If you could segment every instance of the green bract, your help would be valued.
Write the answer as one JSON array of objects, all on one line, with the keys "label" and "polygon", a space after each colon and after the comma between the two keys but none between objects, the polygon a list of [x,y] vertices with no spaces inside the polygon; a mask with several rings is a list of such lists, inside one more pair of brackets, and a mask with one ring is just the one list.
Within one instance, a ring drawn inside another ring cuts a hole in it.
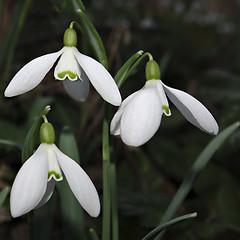
[{"label": "green bract", "polygon": [[51,123],[47,122],[46,122],[44,123],[43,123],[40,129],[40,141],[41,143],[52,144],[55,142],[55,132],[53,127]]},{"label": "green bract", "polygon": [[64,38],[63,40],[64,42],[64,46],[71,47],[76,47],[77,45],[77,35],[75,30],[71,28],[70,28],[66,29],[66,30],[64,34]]},{"label": "green bract", "polygon": [[150,60],[146,65],[146,70],[145,68],[146,74],[146,80],[156,80],[160,79],[160,70],[159,66],[157,62],[153,60]]}]

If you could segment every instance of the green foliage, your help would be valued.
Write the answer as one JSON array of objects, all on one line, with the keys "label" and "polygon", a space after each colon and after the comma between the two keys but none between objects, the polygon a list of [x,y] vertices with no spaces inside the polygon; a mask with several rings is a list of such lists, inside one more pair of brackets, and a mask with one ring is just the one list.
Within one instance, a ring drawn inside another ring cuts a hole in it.
[{"label": "green foliage", "polygon": [[9,187],[5,187],[0,193],[0,205],[1,207],[4,202],[9,192]]}]

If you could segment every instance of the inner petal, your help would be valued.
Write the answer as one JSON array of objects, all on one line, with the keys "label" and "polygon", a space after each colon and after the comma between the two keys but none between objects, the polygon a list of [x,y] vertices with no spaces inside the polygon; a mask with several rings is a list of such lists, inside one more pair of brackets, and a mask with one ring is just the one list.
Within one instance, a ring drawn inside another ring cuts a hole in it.
[{"label": "inner petal", "polygon": [[63,179],[62,174],[57,158],[56,154],[52,146],[53,145],[48,145],[47,152],[48,150],[48,181],[50,181],[53,177],[55,180],[56,181],[61,181]]},{"label": "inner petal", "polygon": [[63,52],[58,62],[56,68],[55,66],[54,75],[55,79],[60,80],[64,80],[67,78],[70,80],[74,81],[78,79],[82,80],[81,79],[81,72],[79,63],[77,62],[75,57],[73,53],[73,48],[75,47],[64,47]]},{"label": "inner petal", "polygon": [[152,81],[156,81],[155,83],[157,86],[158,92],[159,92],[162,104],[162,108],[163,112],[166,116],[171,116],[171,112],[169,106],[169,105],[165,92],[163,88],[162,83],[160,80],[150,80]]}]

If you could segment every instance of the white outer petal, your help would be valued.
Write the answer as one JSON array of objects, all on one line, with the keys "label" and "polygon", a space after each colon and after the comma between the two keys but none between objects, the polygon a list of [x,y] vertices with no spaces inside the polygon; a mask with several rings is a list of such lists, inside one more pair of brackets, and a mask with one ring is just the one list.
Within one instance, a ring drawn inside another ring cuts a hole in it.
[{"label": "white outer petal", "polygon": [[63,85],[68,94],[75,100],[77,101],[81,101],[81,102],[85,101],[88,96],[90,87],[89,84],[89,80],[88,78],[83,71],[80,72],[82,73],[81,78],[83,80],[79,80],[73,81],[67,79],[63,81]]},{"label": "white outer petal", "polygon": [[203,104],[189,94],[185,92],[169,87],[164,84],[163,85],[166,93],[169,98],[179,110],[187,120],[195,126],[206,132],[210,134],[214,134],[214,135],[218,134],[219,129],[218,125],[216,121],[212,115]]},{"label": "white outer petal", "polygon": [[73,193],[83,208],[87,211],[89,215],[93,217],[97,217],[99,215],[100,211],[100,203],[99,199],[98,194],[91,180],[82,168],[73,160],[66,155],[64,154],[54,145],[54,148],[60,165],[64,173],[68,183]]},{"label": "white outer petal", "polygon": [[120,135],[120,123],[123,112],[125,108],[129,102],[140,90],[139,90],[135,92],[126,98],[121,104],[118,110],[115,114],[111,122],[110,127],[110,131],[112,135]]},{"label": "white outer petal", "polygon": [[102,97],[103,99],[113,105],[118,106],[121,104],[121,96],[118,88],[114,80],[107,70],[104,67],[104,66],[97,61],[92,58],[80,53],[77,49],[74,49],[74,52],[75,56],[81,67],[84,71],[88,77],[90,81],[94,87]]},{"label": "white outer petal", "polygon": [[43,79],[48,72],[61,54],[62,52],[62,48],[61,50],[57,52],[44,55],[34,59],[27,64],[22,68],[19,71],[14,77],[9,84],[6,89],[4,93],[5,97],[11,97],[19,95],[27,92],[31,90],[37,86]]},{"label": "white outer petal", "polygon": [[43,197],[46,191],[47,186],[48,170],[48,163],[47,152],[45,146],[41,144],[34,154],[25,162],[19,171],[15,179],[11,190],[10,199],[10,203],[11,215],[14,217],[18,217],[22,215],[27,213],[37,206],[40,201]]},{"label": "white outer petal", "polygon": [[163,113],[162,109],[162,105],[161,100],[157,88],[153,87],[145,87],[137,93],[127,105],[124,110],[121,120],[120,127],[121,133],[121,137],[124,143],[130,146],[134,146],[136,147],[142,145],[148,141],[155,133],[159,127],[161,122],[162,113]]}]

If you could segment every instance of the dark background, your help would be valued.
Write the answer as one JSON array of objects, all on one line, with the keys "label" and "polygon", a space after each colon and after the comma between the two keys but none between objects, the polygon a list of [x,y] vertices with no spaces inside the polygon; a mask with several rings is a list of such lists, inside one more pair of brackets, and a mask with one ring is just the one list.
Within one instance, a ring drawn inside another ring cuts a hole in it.
[{"label": "dark background", "polygon": [[[99,0],[97,1],[85,1],[86,13],[93,23],[102,38],[109,60],[109,71],[114,76],[118,70],[130,56],[139,50],[149,51],[161,66],[161,80],[167,85],[187,92],[197,98],[209,109],[216,119],[221,130],[240,119],[240,2],[236,0],[194,0],[190,1],[178,0]],[[13,141],[22,144],[35,116],[49,103],[52,107],[48,117],[56,130],[57,138],[63,126],[68,125],[75,134],[78,144],[82,166],[91,177],[101,195],[102,191],[101,138],[103,111],[103,102],[93,87],[86,103],[79,103],[71,99],[64,90],[61,82],[53,79],[53,69],[45,78],[40,85],[30,92],[17,97],[7,99],[3,97],[3,92],[9,82],[19,69],[32,59],[47,53],[58,51],[63,45],[62,40],[64,32],[72,20],[79,21],[67,1],[47,0],[38,1],[2,0],[0,4],[0,58],[0,139]],[[115,137],[111,140],[115,148],[113,156],[117,167],[120,225],[120,239],[139,239],[156,226],[183,179],[186,173],[197,157],[213,137],[199,130],[186,121],[179,111],[170,103],[172,117],[163,117],[161,126],[153,138],[144,146],[137,148],[130,148],[123,144],[121,139]],[[182,223],[170,229],[163,239],[194,240],[208,239],[235,240],[240,239],[240,191],[239,187],[240,177],[240,132],[236,131],[226,142],[213,157],[211,161],[197,179],[190,193],[178,212],[178,215],[196,211],[199,215],[196,219]],[[0,144],[0,189],[11,185],[17,172],[21,165],[21,151],[16,147]],[[0,210],[0,239],[27,239],[28,227],[26,217],[12,219],[9,213],[9,196]],[[145,60],[128,79],[121,89],[123,99],[143,86],[145,82]],[[91,49],[77,28],[78,38],[78,49],[89,56],[93,56]],[[57,210],[52,239],[61,239],[61,224]],[[101,218],[94,220],[86,216],[86,229],[92,224],[100,235],[101,229]]]}]

